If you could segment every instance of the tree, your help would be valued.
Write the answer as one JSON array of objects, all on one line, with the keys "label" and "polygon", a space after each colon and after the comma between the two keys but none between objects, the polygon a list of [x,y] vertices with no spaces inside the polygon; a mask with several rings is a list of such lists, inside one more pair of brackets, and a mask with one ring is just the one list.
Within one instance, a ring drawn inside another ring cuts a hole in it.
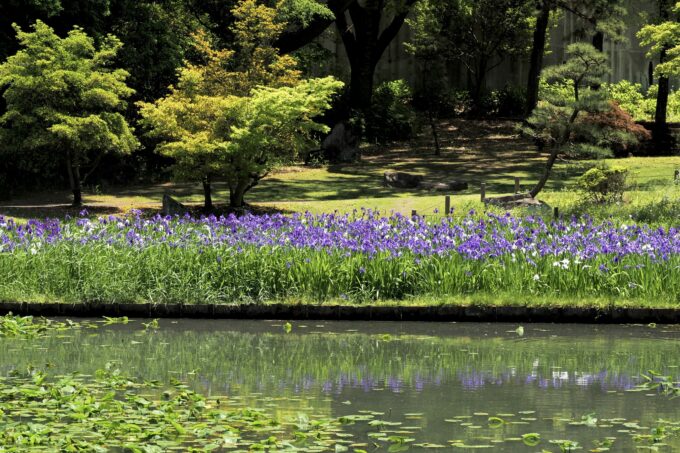
[{"label": "tree", "polygon": [[440,59],[460,61],[467,68],[471,78],[471,95],[474,105],[478,107],[484,89],[487,74],[502,63],[507,57],[527,54],[529,49],[530,21],[533,12],[531,2],[524,0],[423,0],[414,8],[414,18],[409,22],[415,36],[410,48],[423,53],[437,54]]},{"label": "tree", "polygon": [[0,4],[0,61],[18,50],[13,23],[26,28],[31,25],[37,20],[42,20],[50,25],[59,34],[66,34],[76,23],[80,26],[91,36],[99,36],[103,30],[103,22],[109,14],[110,0],[3,0]]},{"label": "tree", "polygon": [[122,112],[126,107],[124,100],[134,92],[124,83],[129,73],[112,67],[112,62],[122,45],[112,34],[106,37],[98,48],[90,37],[77,26],[61,39],[46,23],[37,20],[31,32],[26,32],[15,26],[21,49],[0,66],[0,89],[5,88],[3,96],[8,110],[0,117],[0,144],[18,154],[35,152],[65,161],[73,197],[73,205],[80,205],[82,201],[82,184],[88,175],[81,176],[81,170],[89,161],[95,166],[104,154],[111,152],[129,153],[139,145]]},{"label": "tree", "polygon": [[195,36],[197,50],[202,57],[202,63],[186,65],[180,72],[179,80],[167,96],[152,103],[140,103],[144,123],[154,135],[162,140],[157,151],[176,159],[175,169],[178,177],[203,181],[205,210],[212,210],[211,181],[222,177],[227,183],[230,193],[230,208],[243,208],[245,194],[279,164],[290,162],[311,143],[314,132],[327,132],[328,128],[312,120],[330,106],[331,97],[343,84],[332,78],[301,80],[292,57],[280,55],[272,45],[285,26],[276,20],[276,11],[253,0],[241,0],[233,11],[236,20],[232,28],[235,41],[234,49],[215,50],[205,35]]},{"label": "tree", "polygon": [[[411,8],[418,0],[266,0],[268,6],[276,6],[277,20],[287,25],[272,44],[282,54],[289,54],[309,44],[334,23],[341,36],[349,60],[351,73],[348,94],[347,108],[339,115],[344,121],[349,115],[350,110],[366,111],[370,107],[372,98],[375,68],[387,47],[399,32]],[[231,29],[234,19],[231,9],[236,0],[187,0],[188,10],[219,38],[223,45],[234,41]]]},{"label": "tree", "polygon": [[439,38],[443,33],[443,24],[438,14],[438,6],[436,2],[428,1],[422,1],[415,6],[412,17],[406,20],[409,27],[415,32],[410,42],[405,43],[405,50],[414,56],[419,65],[419,69],[422,85],[415,99],[414,105],[425,112],[429,123],[435,149],[434,154],[438,157],[441,153],[441,149],[437,127],[437,121],[440,116],[446,113],[447,97],[449,88],[446,67],[446,61],[440,57],[441,42]]},{"label": "tree", "polygon": [[106,24],[106,32],[114,33],[125,44],[118,56],[119,64],[131,74],[127,82],[135,91],[134,99],[149,101],[165,95],[169,86],[177,81],[177,69],[182,66],[187,51],[191,49],[191,34],[201,27],[185,10],[185,0],[111,0],[111,13]]},{"label": "tree", "polygon": [[537,105],[540,78],[543,67],[543,57],[545,53],[547,37],[551,14],[560,11],[568,12],[580,19],[584,27],[582,33],[593,32],[593,44],[599,52],[603,50],[604,38],[605,34],[615,41],[622,41],[626,23],[622,19],[628,14],[623,5],[623,0],[536,0],[535,5],[535,13],[536,19],[533,34],[530,57],[527,86],[527,102],[525,111],[528,116]]},{"label": "tree", "polygon": [[536,3],[536,20],[533,35],[529,64],[526,105],[525,110],[526,115],[529,115],[534,109],[538,103],[540,80],[541,73],[543,66],[543,61],[545,53],[548,30],[551,15],[553,11],[554,5],[552,0],[538,0]]},{"label": "tree", "polygon": [[634,141],[634,137],[626,131],[615,130],[615,127],[601,121],[590,120],[612,109],[605,90],[599,90],[593,87],[601,83],[604,76],[609,70],[606,55],[596,50],[592,45],[584,43],[576,43],[568,46],[567,51],[569,58],[566,63],[544,69],[544,78],[549,82],[557,82],[569,87],[569,95],[551,94],[542,100],[522,128],[523,133],[540,143],[549,150],[549,157],[542,177],[530,192],[531,197],[536,197],[544,187],[551,174],[554,163],[560,153],[597,155],[602,156],[611,154],[609,147],[611,140],[621,141],[625,140]]},{"label": "tree", "polygon": [[[343,9],[343,2],[330,2],[329,7],[333,12],[337,29],[342,39],[344,47],[348,57],[351,71],[349,89],[349,108],[364,112],[370,108],[373,93],[375,69],[384,52],[398,33],[405,21],[410,9],[418,0],[368,0],[361,2],[354,0],[347,8]],[[388,24],[383,28],[382,23]],[[347,15],[351,21],[350,25]]]},{"label": "tree", "polygon": [[[333,24],[335,17],[329,8],[331,7],[335,10],[344,11],[356,0],[265,0],[265,5],[276,9],[279,22],[286,23],[286,28],[276,40],[273,46],[283,54],[289,54],[309,44]],[[232,12],[239,0],[183,0],[188,12],[218,39],[219,45],[226,46],[233,42],[233,35],[231,29],[235,19]]]},{"label": "tree", "polygon": [[658,80],[658,90],[655,117],[655,135],[667,135],[667,116],[668,100],[670,89],[670,77],[680,74],[680,2],[675,5],[674,12],[676,16],[675,20],[671,20],[669,0],[659,0],[661,23],[646,25],[637,34],[643,46],[649,46],[648,56],[652,58],[658,56],[660,61],[655,70]]}]

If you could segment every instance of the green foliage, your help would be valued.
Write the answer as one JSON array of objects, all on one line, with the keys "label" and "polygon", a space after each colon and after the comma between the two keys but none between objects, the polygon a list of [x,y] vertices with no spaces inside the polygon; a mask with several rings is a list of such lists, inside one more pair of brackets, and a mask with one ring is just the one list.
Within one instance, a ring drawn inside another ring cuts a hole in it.
[{"label": "green foliage", "polygon": [[504,88],[487,92],[481,97],[477,112],[487,115],[492,115],[504,117],[510,117],[522,115],[526,104],[526,91],[522,88],[506,85]]},{"label": "green foliage", "polygon": [[423,60],[437,60],[458,61],[465,65],[472,75],[472,96],[475,102],[479,102],[487,73],[504,61],[507,57],[525,55],[530,49],[534,3],[523,0],[423,0],[415,4],[412,17],[408,22],[412,30],[413,37],[407,45],[407,50]]},{"label": "green foliage", "polygon": [[545,77],[541,77],[539,88],[539,99],[545,100],[550,99],[568,99],[572,95],[573,89],[567,80],[563,80],[555,79],[548,81]]},{"label": "green foliage", "polygon": [[[590,90],[590,84],[583,84],[578,93],[583,96],[584,92],[590,100],[586,99],[586,105],[594,99],[596,110],[579,107],[579,115],[574,121],[574,127],[562,151],[572,157],[588,157],[597,158],[609,156],[612,150],[619,152],[627,151],[629,147],[636,145],[640,140],[649,138],[648,133],[643,127],[635,124],[631,112],[641,115],[649,106],[649,100],[640,93],[641,85],[624,81],[614,84],[603,84],[601,90]],[[540,87],[540,98],[547,104],[567,106],[575,96],[574,79],[547,78],[543,77]],[[545,74],[551,77],[551,70]],[[607,100],[615,100],[614,104]]]},{"label": "green foliage", "polygon": [[[86,301],[202,304],[294,300],[327,301],[340,299],[344,296],[355,302],[390,300],[407,300],[412,297],[453,298],[474,294],[479,297],[514,293],[516,301],[533,295],[552,296],[559,298],[634,297],[638,301],[675,304],[680,294],[680,258],[675,255],[665,262],[641,255],[628,256],[613,264],[610,256],[602,255],[589,261],[587,266],[570,266],[568,270],[555,266],[555,256],[507,255],[488,260],[470,260],[456,254],[423,257],[407,251],[397,257],[383,251],[372,257],[364,253],[354,253],[348,256],[345,252],[274,246],[265,248],[245,245],[238,252],[231,246],[201,246],[193,243],[181,248],[166,243],[142,249],[91,243],[82,244],[77,240],[46,245],[36,255],[27,250],[0,254],[0,272],[8,277],[0,289],[2,300],[49,300],[55,302],[81,303]],[[173,222],[171,227],[177,234],[195,225]],[[609,274],[598,270],[600,265],[608,266]],[[533,260],[537,267],[526,265],[526,258]],[[74,227],[69,230],[77,237],[79,230]],[[229,230],[215,234],[230,234]],[[533,279],[539,273],[540,280]]]},{"label": "green foliage", "polygon": [[621,167],[609,167],[605,165],[600,165],[589,170],[580,177],[578,181],[579,187],[594,201],[598,203],[604,203],[618,201],[622,200],[623,194],[626,188],[626,184],[628,175],[628,170]]},{"label": "green foliage", "polygon": [[119,0],[3,0],[0,4],[0,62],[18,50],[18,43],[15,38],[14,23],[24,28],[28,27],[38,20],[42,20],[55,29],[59,35],[65,33],[75,25],[82,27],[89,35],[98,38],[102,38],[106,35],[104,22],[111,17],[111,3]]},{"label": "green foliage", "polygon": [[665,222],[668,224],[675,224],[680,216],[680,200],[676,197],[672,198],[665,196],[660,200],[646,204],[638,208],[632,217],[637,221],[644,222]]},{"label": "green foliage", "polygon": [[649,46],[648,56],[651,58],[665,52],[665,61],[661,62],[655,69],[656,76],[667,76],[667,77],[680,75],[680,1],[675,6],[674,10],[675,18],[656,24],[650,24],[643,27],[637,34],[642,46]]},{"label": "green foliage", "polygon": [[[626,80],[623,80],[617,83],[607,83],[603,84],[603,88],[608,92],[610,98],[615,101],[628,113],[637,121],[648,121],[653,120],[655,113],[658,89],[658,85],[652,85],[645,91],[639,83],[632,83]],[[672,122],[680,121],[680,90],[676,90],[669,93],[668,106],[668,120]]]},{"label": "green foliage", "polygon": [[[597,83],[601,83],[603,77],[608,71],[607,59],[605,55],[597,51],[590,44],[576,43],[567,47],[569,58],[565,64],[546,68],[543,73],[545,84],[539,104],[527,121],[528,126],[522,129],[527,135],[561,152],[582,145],[571,140],[578,125],[577,120],[580,114],[605,112],[609,107],[604,90],[595,90],[590,87]],[[579,131],[579,135],[593,138],[591,144],[598,145],[599,131],[592,129]]]},{"label": "green foliage", "polygon": [[618,42],[625,41],[626,24],[624,20],[628,12],[625,6],[625,0],[568,0],[561,4],[564,8],[575,12],[577,17],[582,19],[583,34],[588,35],[587,31],[594,32],[601,32],[606,35],[608,39]]},{"label": "green foliage", "polygon": [[277,22],[275,10],[258,4],[253,0],[241,0],[233,12],[237,19],[232,29],[237,43],[234,49],[214,50],[205,35],[195,35],[196,47],[202,57],[202,63],[186,65],[180,72],[180,80],[167,96],[153,103],[141,103],[141,113],[151,135],[161,140],[157,151],[176,160],[175,171],[183,179],[208,181],[218,177],[226,180],[230,190],[230,206],[238,208],[242,207],[244,194],[272,169],[281,164],[289,163],[295,159],[300,151],[310,147],[314,132],[325,132],[328,128],[312,120],[329,108],[331,96],[343,85],[331,77],[301,81],[293,59],[288,56],[280,56],[271,44],[281,33],[283,26]]},{"label": "green foliage", "polygon": [[122,113],[126,107],[124,100],[134,92],[124,83],[129,74],[124,70],[112,68],[112,63],[122,45],[116,37],[108,35],[99,47],[77,26],[62,39],[47,25],[38,20],[30,32],[22,31],[17,25],[16,30],[22,49],[0,66],[0,86],[5,89],[3,95],[8,109],[0,118],[0,139],[4,153],[11,153],[17,159],[34,152],[56,162],[66,160],[76,204],[80,185],[80,168],[91,160],[96,160],[106,153],[113,152],[129,153],[139,145]]},{"label": "green foliage", "polygon": [[[307,448],[326,450],[343,439],[341,423],[334,419],[314,420],[303,425],[297,418],[283,419],[262,410],[243,407],[237,408],[225,403],[226,397],[205,396],[192,390],[189,385],[174,378],[163,384],[155,380],[145,380],[122,374],[111,361],[90,375],[69,372],[64,375],[51,375],[31,367],[26,370],[11,372],[0,381],[0,419],[4,427],[0,434],[0,448],[4,451],[33,451],[100,452],[108,451],[157,452],[175,450],[194,452],[200,451],[229,450],[245,447],[250,451],[288,449],[292,446],[302,444]],[[282,423],[294,426],[292,430],[281,430]]]},{"label": "green foliage", "polygon": [[413,135],[416,116],[411,104],[413,95],[410,87],[405,80],[395,80],[382,83],[374,92],[371,110],[366,114],[365,123],[365,134],[368,139],[382,143],[394,140],[407,140]]},{"label": "green foliage", "polygon": [[651,105],[651,110],[648,100],[642,92],[642,85],[639,83],[633,83],[627,80],[623,80],[617,83],[607,83],[603,84],[602,88],[607,91],[609,97],[618,103],[621,108],[622,108],[632,116],[637,119],[648,119],[654,116],[654,105]]},{"label": "green foliage", "polygon": [[315,19],[319,17],[330,19],[334,17],[333,13],[326,5],[319,3],[315,0],[282,0],[277,3],[276,9],[279,20],[283,23],[297,25],[303,28],[307,27]]},{"label": "green foliage", "polygon": [[[523,133],[549,149],[550,155],[544,175],[530,193],[534,197],[542,190],[550,175],[558,153],[566,153],[571,155],[604,156],[611,154],[609,137],[614,137],[620,142],[625,136],[633,141],[635,137],[628,137],[627,131],[620,131],[602,121],[579,120],[583,114],[588,119],[611,110],[606,91],[592,88],[596,85],[601,85],[603,77],[609,70],[606,56],[589,44],[575,43],[567,47],[568,60],[564,64],[546,68],[542,74],[547,83],[558,82],[557,89],[543,91],[543,98],[527,120],[527,125],[522,128]],[[569,86],[569,92],[563,88]]]},{"label": "green foliage", "polygon": [[9,337],[27,339],[43,338],[52,333],[59,333],[64,331],[78,329],[83,327],[96,329],[97,325],[89,322],[75,323],[69,320],[65,322],[55,321],[45,318],[35,318],[31,316],[14,316],[11,312],[6,315],[0,317],[0,338],[5,338]]},{"label": "green foliage", "polygon": [[190,33],[199,28],[197,21],[186,9],[186,2],[182,0],[115,0],[114,7],[107,29],[112,30],[124,44],[119,54],[118,62],[130,73],[128,84],[137,91],[134,99],[153,100],[167,93],[167,86],[176,82],[177,70],[183,63],[184,59],[191,47]]}]

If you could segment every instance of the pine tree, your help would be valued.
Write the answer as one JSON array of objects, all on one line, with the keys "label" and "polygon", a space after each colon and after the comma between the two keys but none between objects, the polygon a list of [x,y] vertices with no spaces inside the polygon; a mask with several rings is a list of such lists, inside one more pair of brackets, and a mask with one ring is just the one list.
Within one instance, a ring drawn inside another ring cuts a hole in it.
[{"label": "pine tree", "polygon": [[568,60],[564,64],[545,68],[543,76],[548,83],[555,82],[565,84],[570,88],[568,97],[557,92],[545,96],[531,114],[522,130],[525,135],[532,138],[549,151],[549,156],[543,175],[530,193],[530,197],[536,197],[541,191],[550,177],[555,162],[559,154],[564,153],[575,155],[580,154],[602,156],[611,155],[611,140],[635,142],[635,136],[624,130],[619,130],[614,126],[591,120],[595,116],[611,111],[612,105],[607,98],[607,91],[594,88],[602,84],[603,78],[609,71],[607,56],[590,44],[584,43],[575,43],[567,47]]}]

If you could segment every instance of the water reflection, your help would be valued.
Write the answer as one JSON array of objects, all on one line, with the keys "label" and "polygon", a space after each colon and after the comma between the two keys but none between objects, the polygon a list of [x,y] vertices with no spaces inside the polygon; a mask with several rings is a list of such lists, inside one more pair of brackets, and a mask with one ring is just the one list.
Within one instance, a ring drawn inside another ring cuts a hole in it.
[{"label": "water reflection", "polygon": [[[91,373],[112,361],[125,373],[163,381],[178,377],[208,395],[229,395],[234,405],[252,405],[291,415],[309,411],[329,417],[351,414],[359,410],[384,412],[386,418],[418,427],[420,441],[447,443],[454,433],[466,441],[517,436],[538,430],[587,442],[590,436],[620,436],[617,426],[597,433],[575,430],[569,420],[579,420],[584,414],[597,413],[600,418],[622,418],[652,425],[660,418],[677,419],[677,400],[631,392],[640,382],[640,375],[652,369],[680,380],[679,363],[680,329],[671,326],[655,329],[643,326],[571,326],[527,325],[521,338],[514,332],[517,326],[480,324],[406,324],[326,323],[310,327],[294,322],[292,333],[285,333],[278,322],[185,321],[162,321],[158,332],[144,332],[139,322],[35,340],[0,339],[0,375],[17,368],[50,366],[52,374],[76,371]],[[496,430],[488,429],[485,415],[473,423],[477,429],[444,421],[448,418],[479,413],[514,415],[519,420],[518,411],[536,412],[532,422],[518,422]],[[497,451],[529,451],[514,444]],[[423,413],[422,417],[412,421],[404,414]]]}]

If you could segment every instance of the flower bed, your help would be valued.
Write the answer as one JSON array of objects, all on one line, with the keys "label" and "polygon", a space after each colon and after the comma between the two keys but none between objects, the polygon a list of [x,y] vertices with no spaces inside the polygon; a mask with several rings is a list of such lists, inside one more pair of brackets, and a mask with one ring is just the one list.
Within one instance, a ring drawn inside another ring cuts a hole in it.
[{"label": "flower bed", "polygon": [[596,223],[587,218],[549,223],[538,217],[470,213],[464,220],[408,218],[398,214],[386,217],[366,209],[352,215],[285,215],[192,218],[142,217],[138,212],[127,217],[34,221],[18,226],[10,220],[0,219],[0,297],[6,300],[34,300],[177,303],[224,303],[302,298],[318,301],[333,299],[359,301],[482,294],[514,294],[520,296],[601,297],[636,299],[674,303],[680,300],[680,232],[675,228],[664,229],[630,224]]}]

